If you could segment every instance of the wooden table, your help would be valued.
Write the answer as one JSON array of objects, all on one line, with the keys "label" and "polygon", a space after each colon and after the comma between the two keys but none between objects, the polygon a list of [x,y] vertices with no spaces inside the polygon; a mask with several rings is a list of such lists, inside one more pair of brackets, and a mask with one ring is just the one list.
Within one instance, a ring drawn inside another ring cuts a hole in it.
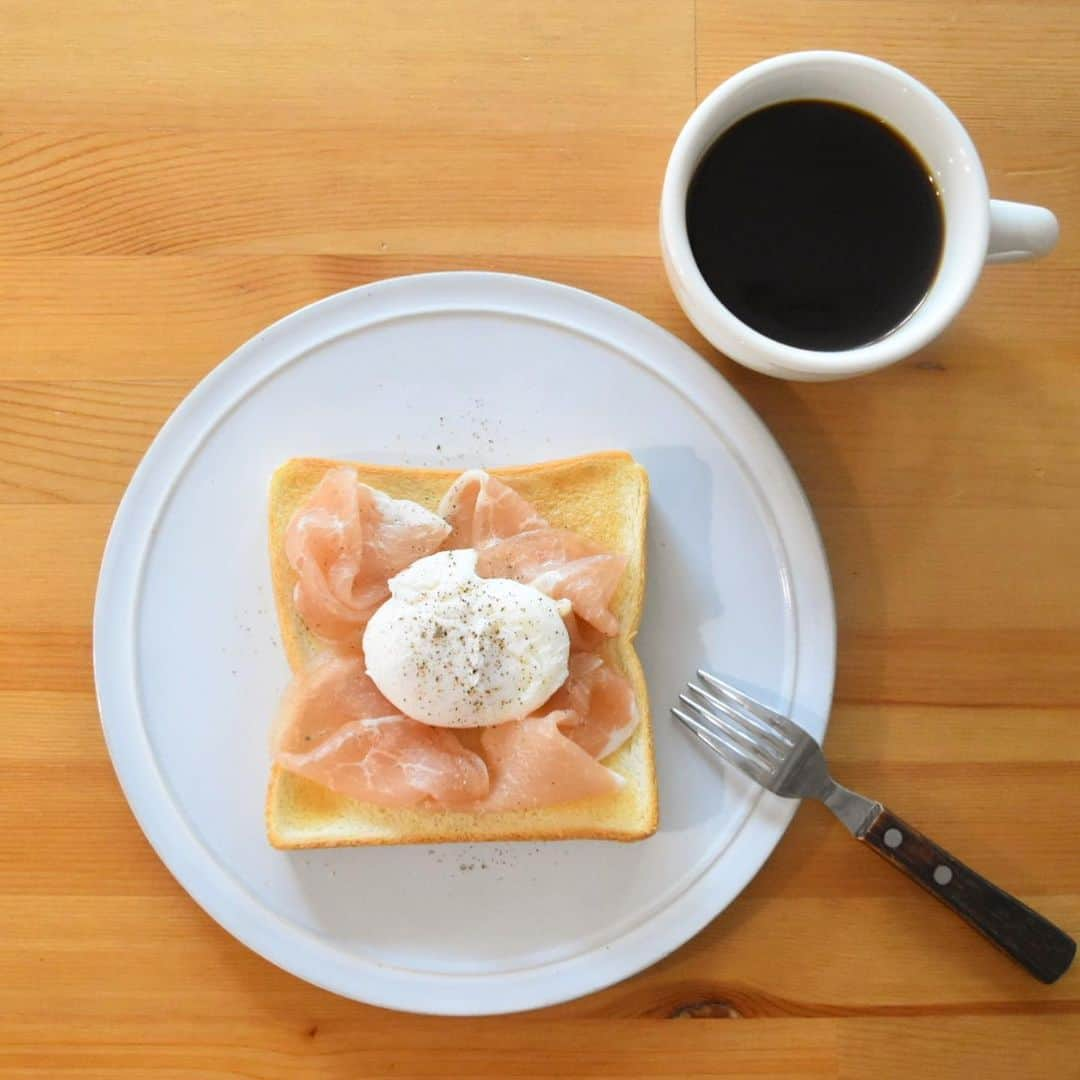
[{"label": "wooden table", "polygon": [[[0,562],[0,765],[0,1067],[11,1075],[332,1076],[623,1076],[958,1077],[1080,1076],[1080,970],[1050,988],[1038,985],[848,837],[818,806],[805,806],[764,871],[719,920],[669,959],[610,991],[530,1016],[474,1021],[423,1019],[367,1008],[308,986],[247,951],[205,916],[162,867],[132,819],[108,763],[97,720],[90,660],[91,600],[107,527],[134,466],[166,416],[193,384],[250,334],[299,305],[359,282],[423,270],[476,267],[539,275],[593,290],[642,312],[702,349],[767,420],[805,483],[829,548],[840,619],[838,690],[828,750],[845,780],[888,801],[948,846],[1075,933],[1080,932],[1080,188],[1080,7],[1074,2],[895,0],[550,3],[168,2],[2,3],[0,74],[0,508],[5,557]],[[954,107],[981,148],[995,195],[1051,205],[1064,223],[1061,248],[1044,263],[991,269],[957,324],[933,348],[885,373],[833,386],[780,383],[737,368],[704,346],[675,305],[657,256],[656,215],[661,175],[672,139],[697,100],[732,71],[766,55],[815,45],[855,49],[895,62],[930,84]]]}]

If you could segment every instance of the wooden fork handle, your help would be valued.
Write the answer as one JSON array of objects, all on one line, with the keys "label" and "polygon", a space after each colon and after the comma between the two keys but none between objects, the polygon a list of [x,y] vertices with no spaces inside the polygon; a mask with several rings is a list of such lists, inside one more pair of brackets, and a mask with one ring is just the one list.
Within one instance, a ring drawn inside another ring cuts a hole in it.
[{"label": "wooden fork handle", "polygon": [[1041,915],[979,875],[885,807],[858,838],[867,843],[880,855],[939,899],[1041,981],[1052,984],[1069,968],[1076,951],[1076,942],[1059,928]]}]

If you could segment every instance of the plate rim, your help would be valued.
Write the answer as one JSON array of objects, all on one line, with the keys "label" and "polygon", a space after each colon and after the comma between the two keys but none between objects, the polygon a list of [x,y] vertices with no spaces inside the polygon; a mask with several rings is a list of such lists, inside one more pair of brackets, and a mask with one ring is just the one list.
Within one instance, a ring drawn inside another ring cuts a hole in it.
[{"label": "plate rim", "polygon": [[[649,363],[619,345],[621,353],[641,364],[686,399],[693,400],[681,380],[695,382],[741,422],[759,460],[753,471],[739,444],[739,464],[772,514],[791,571],[796,634],[793,704],[797,715],[806,708],[827,727],[835,674],[835,608],[825,549],[809,502],[787,458],[763,422],[735,389],[692,347],[645,316],[594,293],[541,278],[485,271],[439,271],[384,279],[337,292],[292,311],[249,338],[199,380],[160,428],[135,470],[118,505],[105,546],[95,596],[93,627],[93,664],[100,721],[115,774],[143,834],[182,888],[228,933],[276,966],[327,990],[374,1005],[434,1015],[493,1015],[552,1005],[603,989],[652,965],[692,938],[733,901],[754,877],[782,837],[799,804],[763,793],[715,863],[665,908],[601,948],[536,968],[494,975],[444,975],[402,971],[367,958],[366,965],[377,970],[383,986],[363,985],[323,974],[316,947],[289,948],[290,939],[255,932],[240,910],[253,898],[226,873],[223,881],[199,880],[209,853],[195,835],[188,837],[188,851],[153,802],[163,799],[185,832],[191,831],[165,785],[148,786],[146,774],[132,773],[132,747],[122,745],[116,688],[107,685],[115,648],[116,612],[110,609],[110,596],[123,585],[124,559],[133,545],[122,529],[141,504],[164,505],[179,474],[173,475],[165,491],[147,486],[154,465],[167,454],[172,436],[206,399],[212,400],[266,345],[345,303],[418,290],[422,300],[410,315],[457,310],[470,305],[423,302],[425,287],[475,290],[471,306],[532,316],[556,325],[583,329],[544,309],[564,305],[624,327],[630,339],[652,336],[669,352],[665,362]],[[818,680],[813,694],[799,695],[806,635],[801,626],[803,593],[810,593]],[[682,925],[657,940],[649,927],[674,908],[682,909]],[[789,532],[776,516],[778,500],[799,528],[799,549],[791,550]],[[706,883],[722,863],[739,867],[718,889]],[[450,996],[417,994],[416,983],[455,987]],[[126,645],[133,653],[135,642],[134,608],[120,626],[128,631]],[[560,970],[588,960],[593,963],[573,979],[560,980]],[[590,337],[618,346],[609,333],[584,326]],[[284,367],[284,362],[263,367],[263,379]],[[237,405],[229,399],[211,429]],[[281,918],[260,902],[257,908],[272,921]],[[199,429],[187,442],[202,443],[207,433]],[[154,757],[140,719],[145,754]],[[504,291],[518,304],[507,309]],[[769,474],[767,489],[760,475],[766,466]]]}]

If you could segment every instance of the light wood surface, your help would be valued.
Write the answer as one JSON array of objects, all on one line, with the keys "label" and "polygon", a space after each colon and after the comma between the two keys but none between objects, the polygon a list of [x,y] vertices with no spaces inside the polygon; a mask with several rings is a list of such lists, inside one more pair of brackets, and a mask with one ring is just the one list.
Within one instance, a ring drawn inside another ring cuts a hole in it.
[{"label": "light wood surface", "polygon": [[[1080,970],[1050,988],[1035,984],[813,806],[804,807],[766,868],[723,917],[668,959],[619,987],[531,1016],[474,1021],[419,1019],[361,1006],[308,986],[252,955],[203,914],[161,866],[132,819],[108,763],[95,712],[89,628],[96,572],[110,518],[140,455],[179,398],[242,340],[296,306],[347,286],[416,270],[481,267],[534,274],[591,289],[642,312],[702,349],[761,413],[792,459],[817,513],[832,563],[840,621],[837,703],[827,746],[837,771],[1076,934],[1080,931],[1080,91],[1080,7],[1072,0],[835,0],[509,3],[211,2],[2,2],[0,82],[0,645],[0,1070],[11,1076],[478,1076],[1063,1077],[1080,1075]],[[1063,243],[1046,262],[989,270],[961,318],[935,346],[889,372],[837,385],[778,383],[737,368],[706,348],[674,304],[657,255],[656,206],[666,152],[696,100],[738,67],[774,52],[821,46],[859,49],[906,67],[951,102],[982,151],[995,196],[1049,204],[1063,221]]]}]

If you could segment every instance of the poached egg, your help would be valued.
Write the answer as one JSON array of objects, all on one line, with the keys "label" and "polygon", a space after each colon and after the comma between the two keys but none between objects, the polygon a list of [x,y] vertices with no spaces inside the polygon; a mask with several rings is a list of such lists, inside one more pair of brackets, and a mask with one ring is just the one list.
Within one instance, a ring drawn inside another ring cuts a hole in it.
[{"label": "poached egg", "polygon": [[570,602],[557,602],[534,587],[502,578],[480,578],[476,573],[477,551],[465,549],[437,553],[420,559],[389,581],[391,596],[372,616],[362,638],[368,673],[382,694],[406,716],[439,727],[486,727],[521,718],[542,706],[568,678],[569,636],[563,619]]}]

